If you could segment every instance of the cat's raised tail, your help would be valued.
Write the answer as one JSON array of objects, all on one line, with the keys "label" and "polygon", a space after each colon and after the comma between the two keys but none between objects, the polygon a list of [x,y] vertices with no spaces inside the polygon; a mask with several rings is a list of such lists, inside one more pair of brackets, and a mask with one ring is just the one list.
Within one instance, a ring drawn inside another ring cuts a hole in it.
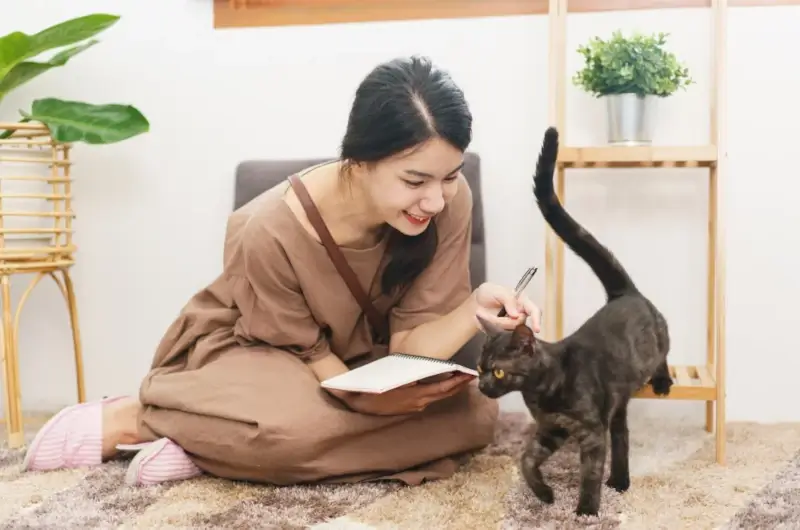
[{"label": "cat's raised tail", "polygon": [[638,293],[638,290],[626,271],[609,250],[601,244],[566,212],[555,192],[553,182],[559,147],[559,134],[556,128],[550,126],[545,132],[543,142],[537,163],[534,178],[534,193],[539,208],[545,220],[570,249],[587,263],[601,282],[606,292],[609,301],[624,295]]}]

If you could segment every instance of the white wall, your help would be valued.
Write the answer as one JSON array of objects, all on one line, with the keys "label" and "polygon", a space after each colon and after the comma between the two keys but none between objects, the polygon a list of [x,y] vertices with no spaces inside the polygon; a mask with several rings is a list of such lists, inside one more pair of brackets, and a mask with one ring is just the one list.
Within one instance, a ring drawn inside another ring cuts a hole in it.
[{"label": "white wall", "polygon": [[[234,166],[243,159],[329,155],[335,153],[357,82],[377,62],[399,54],[425,53],[450,70],[466,92],[476,117],[474,149],[483,155],[490,280],[514,284],[524,267],[543,263],[543,227],[529,194],[534,158],[547,117],[547,20],[546,16],[214,31],[210,1],[159,2],[83,0],[79,5],[48,0],[15,1],[11,16],[0,17],[0,35],[17,29],[32,32],[70,17],[97,11],[121,13],[122,21],[102,37],[102,44],[13,94],[1,104],[0,118],[10,119],[35,97],[54,96],[100,102],[131,102],[151,119],[152,133],[112,147],[77,147],[75,154],[78,261],[75,269],[89,398],[136,390],[158,341],[187,298],[219,272],[224,224],[231,207]],[[800,288],[791,286],[800,264],[800,249],[791,239],[800,213],[790,213],[799,187],[790,165],[794,145],[800,76],[793,67],[800,8],[732,8],[730,20],[729,110],[730,172],[725,178],[730,214],[728,221],[728,413],[730,420],[800,420],[792,389],[799,365],[794,336],[795,304]],[[702,170],[570,172],[567,197],[570,210],[616,252],[642,286],[666,312],[673,328],[673,363],[704,362],[706,177]],[[687,62],[699,84],[663,103],[657,144],[702,144],[707,142],[710,44],[708,11],[674,10],[570,15],[568,45],[569,73],[579,65],[575,47],[593,34],[608,34],[616,27],[672,32],[671,47]],[[74,383],[66,311],[53,284],[42,283],[25,309],[20,338],[23,400],[26,409],[52,409],[74,402]],[[568,254],[566,328],[573,329],[602,302],[600,286],[584,265]],[[569,86],[567,143],[603,143],[602,110],[597,102]],[[702,404],[637,402],[637,409],[667,414],[690,412],[699,425],[703,421]],[[529,292],[543,305],[543,274]]]}]

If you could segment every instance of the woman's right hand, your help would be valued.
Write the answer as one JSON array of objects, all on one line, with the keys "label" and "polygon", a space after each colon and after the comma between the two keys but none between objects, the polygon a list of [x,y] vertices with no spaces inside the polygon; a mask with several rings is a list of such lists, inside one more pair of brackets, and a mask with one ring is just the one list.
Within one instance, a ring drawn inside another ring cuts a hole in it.
[{"label": "woman's right hand", "polygon": [[465,388],[475,376],[460,373],[442,381],[426,384],[414,383],[380,394],[346,392],[336,391],[335,395],[341,399],[353,410],[361,413],[377,415],[400,415],[423,411],[428,406],[432,403],[456,394]]}]

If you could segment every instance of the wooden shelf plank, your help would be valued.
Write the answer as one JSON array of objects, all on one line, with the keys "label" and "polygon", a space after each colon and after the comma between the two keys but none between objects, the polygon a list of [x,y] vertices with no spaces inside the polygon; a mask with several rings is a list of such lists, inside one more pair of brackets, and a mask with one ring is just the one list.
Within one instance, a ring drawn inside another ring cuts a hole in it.
[{"label": "wooden shelf plank", "polygon": [[577,168],[586,167],[711,167],[717,162],[717,147],[713,145],[705,146],[609,146],[587,147],[564,147],[560,149],[558,162],[561,166]]},{"label": "wooden shelf plank", "polygon": [[660,396],[655,394],[649,384],[634,394],[632,398],[645,399],[714,401],[717,397],[716,384],[713,377],[714,371],[712,367],[702,365],[696,366],[677,365],[668,367],[674,383],[668,396]]}]

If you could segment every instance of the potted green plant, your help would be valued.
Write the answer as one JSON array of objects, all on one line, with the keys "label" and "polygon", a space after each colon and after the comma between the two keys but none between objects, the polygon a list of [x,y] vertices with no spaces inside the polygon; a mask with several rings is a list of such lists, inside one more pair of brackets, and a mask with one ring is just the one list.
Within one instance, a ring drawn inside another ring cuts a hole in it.
[{"label": "potted green plant", "polygon": [[[72,58],[97,44],[94,36],[107,29],[119,20],[119,16],[107,14],[92,14],[79,17],[57,24],[31,35],[18,31],[0,37],[0,104],[6,95],[38,76],[52,69],[64,66]],[[149,130],[149,123],[139,110],[132,106],[123,104],[96,104],[52,98],[34,99],[30,111],[21,111],[21,122],[40,122],[48,127],[54,140],[61,142],[82,142],[90,144],[108,144],[121,141]],[[49,50],[63,49],[48,59],[37,61],[33,60]],[[0,138],[8,138],[12,132],[7,130],[0,130]]]},{"label": "potted green plant", "polygon": [[577,50],[586,63],[573,77],[573,83],[586,92],[606,102],[608,142],[612,144],[640,145],[652,143],[657,99],[672,96],[679,89],[684,89],[693,83],[686,66],[680,63],[675,55],[664,48],[669,34],[661,33],[646,35],[636,32],[629,37],[624,36],[620,30],[615,30],[609,40],[594,36],[587,44],[579,46]]},{"label": "potted green plant", "polygon": [[[66,215],[53,212],[53,192],[52,178],[59,169],[43,163],[53,156],[55,146],[66,146],[78,142],[95,145],[116,143],[149,131],[149,123],[139,110],[129,104],[115,103],[94,103],[48,97],[34,100],[29,109],[19,111],[21,115],[17,122],[0,123],[0,181],[6,201],[3,210],[9,210],[8,219],[4,219],[2,246],[26,247],[55,239],[46,216]],[[32,34],[16,31],[0,37],[0,110],[5,96],[42,74],[65,65],[72,59],[97,44],[96,35],[114,25],[120,16],[99,13],[82,16],[59,23]],[[44,134],[45,138],[38,139],[25,136],[26,130],[21,126],[38,128],[37,136]],[[54,52],[49,58],[42,58],[45,52]]]}]

